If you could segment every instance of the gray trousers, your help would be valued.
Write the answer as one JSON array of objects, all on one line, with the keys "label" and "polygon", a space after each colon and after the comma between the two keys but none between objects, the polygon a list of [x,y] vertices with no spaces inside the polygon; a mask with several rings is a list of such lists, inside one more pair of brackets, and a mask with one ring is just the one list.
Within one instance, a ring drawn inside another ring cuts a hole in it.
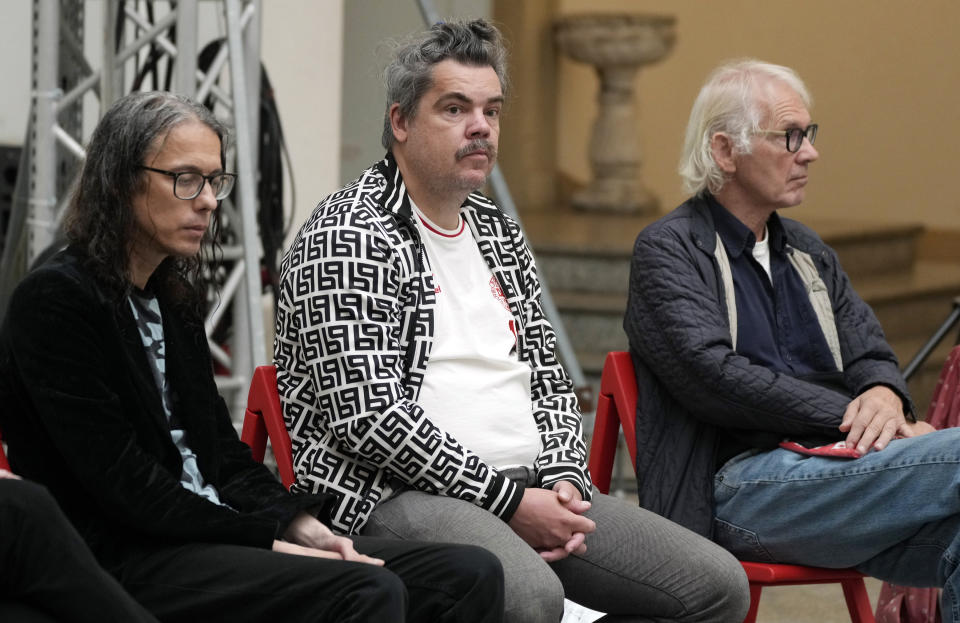
[{"label": "gray trousers", "polygon": [[596,530],[586,537],[587,553],[549,564],[511,530],[509,525],[484,509],[457,499],[411,491],[399,493],[377,507],[362,534],[423,541],[436,541],[479,545],[491,551],[501,560],[505,577],[506,622],[513,623],[557,623],[562,618],[564,597],[595,610],[609,614],[602,621],[667,621],[737,623],[743,620],[749,605],[748,585],[742,567],[731,554],[706,539],[642,508],[594,490],[591,509],[585,514],[596,523]]}]

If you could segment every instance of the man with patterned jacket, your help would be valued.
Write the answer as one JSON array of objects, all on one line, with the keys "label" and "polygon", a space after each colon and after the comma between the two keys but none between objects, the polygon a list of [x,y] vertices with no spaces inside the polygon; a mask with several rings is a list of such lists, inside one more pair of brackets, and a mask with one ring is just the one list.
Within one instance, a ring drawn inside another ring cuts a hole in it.
[{"label": "man with patterned jacket", "polygon": [[742,619],[748,602],[745,578],[737,561],[716,545],[658,516],[594,490],[587,469],[579,408],[569,379],[554,355],[555,334],[543,315],[534,260],[518,226],[478,191],[494,166],[505,87],[505,54],[498,31],[484,21],[439,24],[399,48],[386,72],[387,100],[383,139],[388,155],[350,184],[322,201],[297,235],[284,260],[275,345],[279,388],[295,456],[296,491],[337,493],[341,501],[331,516],[341,532],[482,545],[499,556],[505,571],[507,621],[559,621],[565,597],[626,620],[729,621]]}]

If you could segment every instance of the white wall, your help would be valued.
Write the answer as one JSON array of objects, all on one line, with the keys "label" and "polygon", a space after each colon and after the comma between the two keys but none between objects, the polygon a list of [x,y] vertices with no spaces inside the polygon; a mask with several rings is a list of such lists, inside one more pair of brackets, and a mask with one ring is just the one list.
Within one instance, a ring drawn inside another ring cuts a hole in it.
[{"label": "white wall", "polygon": [[318,202],[339,187],[339,169],[341,137],[341,88],[344,0],[264,0],[261,54],[275,92],[294,171],[296,187],[296,205],[290,235],[294,234]]},{"label": "white wall", "polygon": [[0,39],[3,43],[3,52],[0,56],[0,91],[3,95],[0,99],[0,144],[21,145],[26,135],[26,128],[29,112],[31,37],[31,0],[4,0],[0,12]]}]

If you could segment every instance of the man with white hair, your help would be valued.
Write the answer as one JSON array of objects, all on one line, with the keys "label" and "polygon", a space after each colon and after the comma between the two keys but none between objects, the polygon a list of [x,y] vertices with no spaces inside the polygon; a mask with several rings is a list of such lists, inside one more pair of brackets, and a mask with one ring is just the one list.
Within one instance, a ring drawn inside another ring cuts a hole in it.
[{"label": "man with white hair", "polygon": [[777,213],[802,202],[810,166],[819,156],[814,144],[818,128],[810,117],[811,97],[797,73],[785,67],[749,60],[723,65],[709,77],[692,108],[680,170],[692,198],[640,233],[635,246],[625,327],[636,367],[640,398],[637,415],[638,471],[640,504],[715,540],[742,559],[858,569],[878,578],[912,586],[943,586],[944,620],[960,621],[960,430],[936,431],[913,417],[914,409],[895,358],[871,309],[855,293],[835,254],[812,230]]}]

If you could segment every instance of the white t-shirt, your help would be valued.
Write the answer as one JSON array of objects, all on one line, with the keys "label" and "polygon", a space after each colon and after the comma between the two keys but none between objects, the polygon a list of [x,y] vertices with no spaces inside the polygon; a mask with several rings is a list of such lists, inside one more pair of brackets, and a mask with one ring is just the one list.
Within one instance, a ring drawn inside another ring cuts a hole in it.
[{"label": "white t-shirt", "polygon": [[518,360],[515,322],[499,284],[484,260],[473,236],[462,217],[456,230],[445,230],[433,223],[414,205],[416,220],[433,272],[436,297],[433,343],[428,364],[417,402],[433,422],[490,465],[499,468],[522,466],[532,467],[539,451],[539,435],[532,413],[529,365]]},{"label": "white t-shirt", "polygon": [[752,253],[755,260],[759,263],[766,273],[772,284],[772,276],[770,262],[769,237],[766,225],[763,234],[763,240],[755,242]]}]

